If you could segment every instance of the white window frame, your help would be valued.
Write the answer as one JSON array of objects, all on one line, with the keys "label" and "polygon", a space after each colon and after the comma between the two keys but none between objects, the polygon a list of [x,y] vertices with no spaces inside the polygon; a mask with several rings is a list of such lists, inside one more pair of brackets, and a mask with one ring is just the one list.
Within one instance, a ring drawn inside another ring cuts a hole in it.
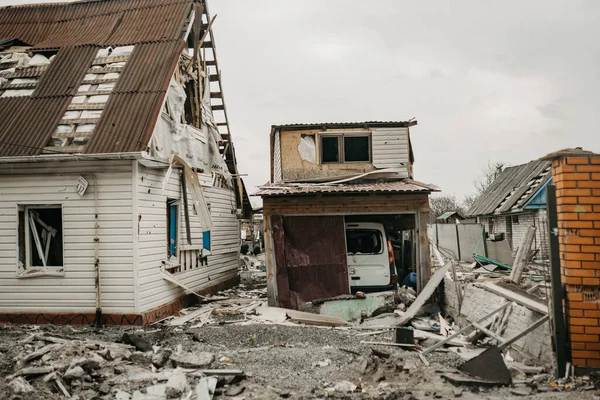
[{"label": "white window frame", "polygon": [[[319,163],[323,165],[328,164],[365,164],[372,163],[373,158],[372,141],[372,131],[351,131],[349,132],[318,132],[318,149]],[[365,161],[346,161],[344,151],[344,137],[368,137],[368,151],[369,159]],[[323,161],[323,152],[322,139],[328,137],[337,137],[338,141],[338,145],[339,161]]]},{"label": "white window frame", "polygon": [[[40,276],[64,276],[65,251],[64,230],[64,208],[62,204],[35,204],[29,203],[27,204],[19,204],[17,207],[17,252],[16,256],[17,272],[17,277],[26,278]],[[59,266],[31,266],[32,251],[38,251],[37,244],[31,240],[30,235],[31,229],[30,214],[30,210],[38,210],[40,209],[59,209],[61,213],[61,222],[62,228],[60,233],[63,253],[63,265]],[[19,243],[19,235],[20,227],[19,212],[24,211],[24,234],[25,244]],[[20,244],[25,246],[25,264],[21,264],[19,249]]]}]

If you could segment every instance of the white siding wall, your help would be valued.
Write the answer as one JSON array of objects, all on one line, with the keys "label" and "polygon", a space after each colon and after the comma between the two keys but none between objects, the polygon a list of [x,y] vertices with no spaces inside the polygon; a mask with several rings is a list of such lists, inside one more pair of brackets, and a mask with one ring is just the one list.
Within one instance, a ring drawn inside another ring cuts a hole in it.
[{"label": "white siding wall", "polygon": [[[99,253],[102,288],[103,313],[123,313],[134,312],[135,307],[134,294],[132,243],[132,186],[132,161],[79,161],[18,164],[0,166],[0,312],[66,312],[73,313],[95,311],[94,267],[94,182],[88,174],[96,174],[98,185],[100,238]],[[62,204],[64,240],[64,277],[45,277],[17,278],[17,204]],[[73,190],[80,174],[85,176],[90,183],[87,191],[82,198]]]},{"label": "white siding wall", "polygon": [[372,131],[372,141],[373,165],[377,168],[401,168],[408,178],[409,154],[408,128],[377,128]]},{"label": "white siding wall", "polygon": [[[151,169],[139,165],[137,172],[137,211],[139,222],[138,236],[139,244],[138,264],[140,288],[140,312],[146,311],[177,299],[184,294],[184,290],[174,284],[164,280],[160,272],[161,262],[167,258],[166,203],[167,199],[181,199],[180,171],[174,170],[170,177],[164,195],[161,194],[166,169]],[[204,186],[211,183],[210,175],[201,175],[200,179],[203,186],[205,197],[210,204],[213,227],[211,234],[212,255],[208,257],[208,265],[177,273],[173,275],[191,289],[198,290],[236,276],[238,272],[239,230],[238,220],[235,214],[236,205],[234,192],[229,190]],[[202,232],[198,218],[193,212],[190,197],[190,222],[193,245],[202,245]],[[183,210],[183,202],[180,203],[179,246],[187,244]]]}]

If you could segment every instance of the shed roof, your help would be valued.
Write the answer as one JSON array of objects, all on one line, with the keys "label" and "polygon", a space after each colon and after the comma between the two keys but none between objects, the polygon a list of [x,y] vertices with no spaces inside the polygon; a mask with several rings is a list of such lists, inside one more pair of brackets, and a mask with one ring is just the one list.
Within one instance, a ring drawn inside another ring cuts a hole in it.
[{"label": "shed roof", "polygon": [[19,77],[33,74],[40,78],[32,95],[23,97],[0,97],[0,157],[37,155],[42,153],[72,101],[101,48],[134,45],[134,49],[123,68],[89,140],[82,149],[81,153],[108,153],[144,151],[149,142],[167,90],[184,45],[184,39],[193,5],[193,0],[99,0],[70,3],[0,7],[0,37],[31,44],[33,51],[59,50],[50,65],[42,67],[29,67],[19,71]]},{"label": "shed roof", "polygon": [[375,121],[353,122],[334,122],[312,123],[296,123],[276,125],[272,125],[272,130],[276,129],[301,130],[324,129],[335,129],[358,128],[365,128],[402,127],[409,127],[417,125],[417,120],[412,120],[410,121]]},{"label": "shed roof", "polygon": [[486,191],[480,195],[467,212],[467,215],[474,216],[520,212],[529,198],[551,177],[551,164],[549,161],[535,160],[525,164],[506,168],[492,183]]},{"label": "shed roof", "polygon": [[461,219],[463,218],[458,211],[449,211],[440,215],[437,219],[440,220],[444,220],[455,215],[456,215],[456,217]]},{"label": "shed roof", "polygon": [[278,196],[313,195],[318,194],[357,194],[380,193],[404,193],[408,194],[415,193],[429,193],[440,189],[436,186],[431,184],[427,184],[407,179],[395,181],[375,182],[371,181],[348,184],[310,184],[306,183],[300,184],[294,184],[290,183],[266,185],[262,187],[255,194],[263,197]]}]

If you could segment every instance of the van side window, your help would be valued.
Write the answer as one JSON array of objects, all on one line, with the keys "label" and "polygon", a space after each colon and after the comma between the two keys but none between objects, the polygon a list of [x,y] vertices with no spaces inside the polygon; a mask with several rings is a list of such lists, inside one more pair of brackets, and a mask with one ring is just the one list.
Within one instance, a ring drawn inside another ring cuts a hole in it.
[{"label": "van side window", "polygon": [[382,236],[380,231],[369,229],[353,229],[351,230],[346,230],[346,237],[348,254],[381,254],[382,250]]}]

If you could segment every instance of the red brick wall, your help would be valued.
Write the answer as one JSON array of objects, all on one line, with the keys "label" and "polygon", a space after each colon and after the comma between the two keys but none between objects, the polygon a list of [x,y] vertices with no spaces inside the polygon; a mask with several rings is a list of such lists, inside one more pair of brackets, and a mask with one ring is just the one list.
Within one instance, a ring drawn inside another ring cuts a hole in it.
[{"label": "red brick wall", "polygon": [[556,187],[560,251],[562,280],[566,287],[567,294],[566,307],[566,316],[572,360],[572,364],[578,367],[600,367],[600,188],[600,156],[584,157],[566,157],[553,160],[553,182]]}]

